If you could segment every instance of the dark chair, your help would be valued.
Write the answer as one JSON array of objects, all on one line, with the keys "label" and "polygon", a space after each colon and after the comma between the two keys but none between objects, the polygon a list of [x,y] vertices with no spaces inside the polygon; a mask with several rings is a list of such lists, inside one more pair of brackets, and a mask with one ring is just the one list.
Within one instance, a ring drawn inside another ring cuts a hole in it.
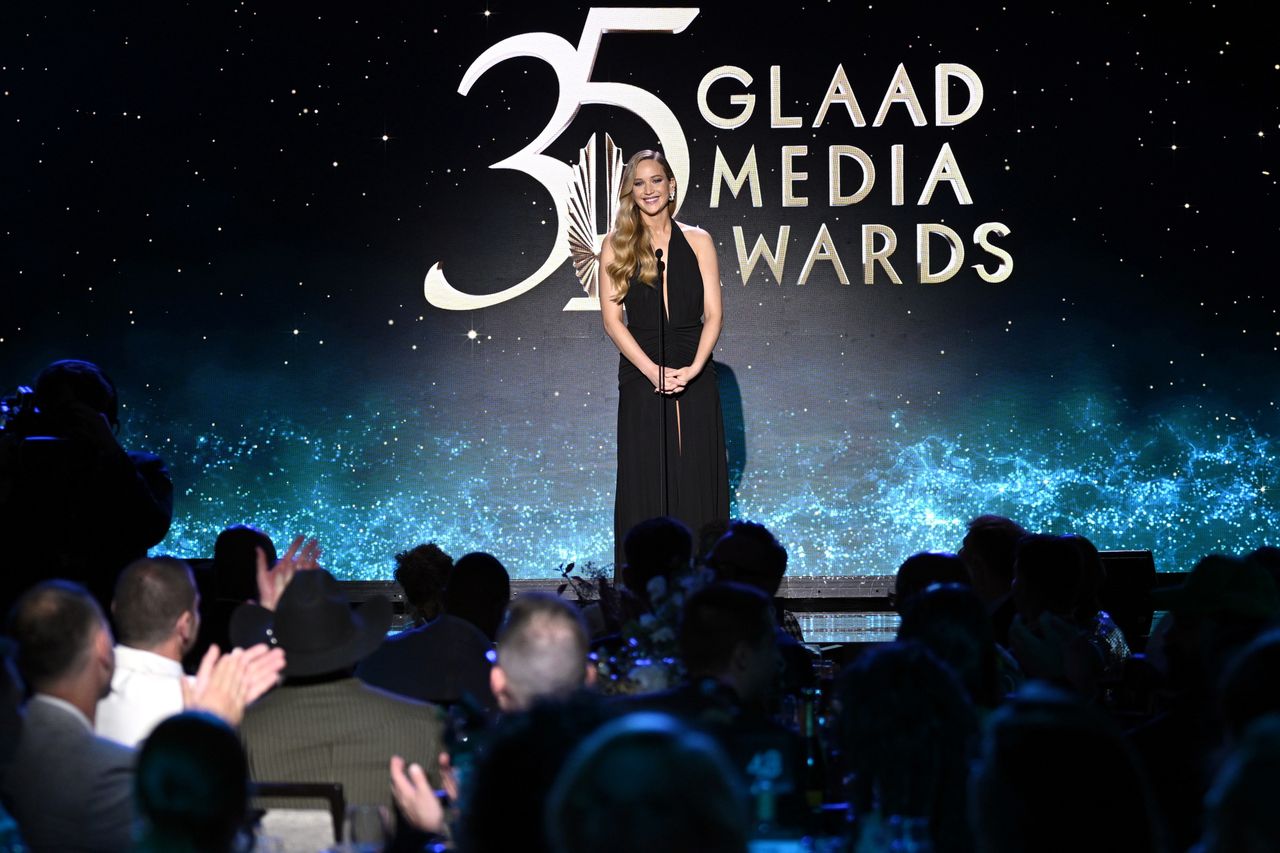
[{"label": "dark chair", "polygon": [[1102,609],[1108,612],[1123,632],[1133,652],[1143,651],[1151,629],[1154,611],[1150,598],[1151,591],[1156,584],[1157,574],[1152,552],[1143,550],[1120,551],[1100,551],[1100,555],[1106,574],[1106,579],[1099,595],[1099,602]]}]

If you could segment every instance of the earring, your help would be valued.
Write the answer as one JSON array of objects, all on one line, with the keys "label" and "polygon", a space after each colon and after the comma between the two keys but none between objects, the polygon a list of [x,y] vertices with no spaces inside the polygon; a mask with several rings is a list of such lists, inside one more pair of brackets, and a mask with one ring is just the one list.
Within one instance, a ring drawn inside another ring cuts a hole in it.
[{"label": "earring", "polygon": [[675,197],[675,191],[676,190],[672,189],[669,194],[669,201],[674,201]]}]

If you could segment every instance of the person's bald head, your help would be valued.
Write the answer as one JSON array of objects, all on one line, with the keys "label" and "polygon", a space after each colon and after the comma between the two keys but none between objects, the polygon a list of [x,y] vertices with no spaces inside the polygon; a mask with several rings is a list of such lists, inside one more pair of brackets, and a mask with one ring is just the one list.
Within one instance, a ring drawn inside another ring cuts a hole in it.
[{"label": "person's bald head", "polygon": [[583,617],[576,606],[548,593],[531,592],[520,596],[509,605],[506,617],[497,635],[497,662],[490,672],[493,691],[503,711],[521,710],[530,707],[537,699],[568,695],[593,679],[588,667],[589,637]]}]

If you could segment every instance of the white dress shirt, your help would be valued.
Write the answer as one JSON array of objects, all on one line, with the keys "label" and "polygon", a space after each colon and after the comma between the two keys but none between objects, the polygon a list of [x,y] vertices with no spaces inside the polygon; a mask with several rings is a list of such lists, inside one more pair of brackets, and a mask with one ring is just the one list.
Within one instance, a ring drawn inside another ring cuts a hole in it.
[{"label": "white dress shirt", "polygon": [[184,710],[180,681],[184,678],[181,662],[150,652],[117,644],[115,648],[115,667],[109,695],[98,702],[96,713],[96,731],[98,735],[132,747],[137,747],[161,721]]}]

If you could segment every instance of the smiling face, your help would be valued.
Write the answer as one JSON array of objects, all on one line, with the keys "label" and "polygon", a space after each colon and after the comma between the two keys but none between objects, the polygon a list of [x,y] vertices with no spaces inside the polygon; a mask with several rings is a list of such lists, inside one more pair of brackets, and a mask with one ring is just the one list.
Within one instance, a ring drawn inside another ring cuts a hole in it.
[{"label": "smiling face", "polygon": [[665,210],[671,200],[671,196],[675,188],[674,179],[667,174],[661,162],[655,159],[646,159],[637,163],[632,182],[632,196],[637,207],[646,215],[654,216]]}]

